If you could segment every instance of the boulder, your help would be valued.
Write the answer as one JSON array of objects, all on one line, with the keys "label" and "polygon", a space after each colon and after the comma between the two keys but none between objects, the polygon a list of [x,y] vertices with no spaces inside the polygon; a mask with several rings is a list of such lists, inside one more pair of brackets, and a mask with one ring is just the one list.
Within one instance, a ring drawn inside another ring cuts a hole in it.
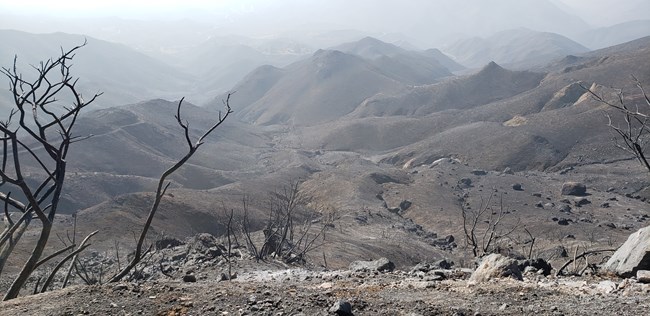
[{"label": "boulder", "polygon": [[562,187],[561,194],[563,195],[582,196],[586,194],[586,187],[583,183],[577,182],[565,182]]},{"label": "boulder", "polygon": [[523,188],[521,184],[520,183],[516,183],[512,185],[512,189],[518,191],[523,191]]},{"label": "boulder", "polygon": [[469,281],[473,283],[478,283],[487,281],[494,278],[499,278],[510,277],[518,280],[522,280],[522,274],[517,261],[511,258],[509,258],[500,254],[491,254],[485,257],[484,257],[479,266],[472,274]]},{"label": "boulder", "polygon": [[346,301],[340,300],[333,304],[328,311],[330,313],[335,314],[339,316],[351,316],[353,315],[352,311],[352,307],[350,303]]},{"label": "boulder", "polygon": [[384,257],[373,261],[355,261],[350,264],[349,268],[353,271],[381,271],[379,272],[386,271],[394,271],[395,267],[394,263]]},{"label": "boulder", "polygon": [[407,200],[403,200],[399,205],[400,209],[405,211],[406,210],[411,207],[412,203],[411,201]]},{"label": "boulder", "polygon": [[636,276],[637,280],[642,283],[650,283],[650,270],[638,270]]},{"label": "boulder", "polygon": [[623,277],[631,277],[635,275],[638,270],[650,270],[650,225],[637,231],[629,236],[626,242],[620,247],[616,251],[604,265],[602,268],[607,271],[612,272]]}]

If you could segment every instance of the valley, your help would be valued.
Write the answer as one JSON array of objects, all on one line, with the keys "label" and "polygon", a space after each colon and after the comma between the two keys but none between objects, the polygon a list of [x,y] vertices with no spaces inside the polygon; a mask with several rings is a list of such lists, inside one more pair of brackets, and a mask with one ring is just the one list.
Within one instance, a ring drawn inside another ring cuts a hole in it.
[{"label": "valley", "polygon": [[[575,19],[572,32],[535,31],[528,25],[442,42],[437,47],[408,44],[406,36],[369,36],[369,32],[342,30],[300,36],[254,37],[217,35],[204,29],[175,43],[153,36],[134,45],[131,39],[98,27],[89,35],[61,33],[40,34],[0,28],[0,63],[7,68],[14,61],[29,79],[31,66],[56,55],[64,48],[87,43],[74,54],[72,71],[84,96],[104,93],[76,119],[75,138],[66,159],[65,182],[46,253],[66,247],[70,242],[98,230],[81,256],[91,273],[107,276],[127,261],[152,204],[159,176],[187,152],[187,137],[194,139],[222,117],[226,98],[233,114],[209,136],[191,159],[171,177],[146,241],[158,265],[116,288],[109,284],[80,287],[84,279],[75,271],[71,287],[39,295],[39,301],[76,292],[86,298],[66,306],[68,314],[82,313],[78,305],[101,294],[100,307],[86,309],[90,313],[130,314],[140,304],[145,311],[156,309],[145,297],[166,297],[166,285],[192,294],[194,304],[162,302],[168,315],[233,313],[254,315],[258,304],[240,299],[249,295],[281,297],[282,303],[270,300],[266,310],[298,315],[326,314],[332,300],[352,298],[358,314],[392,315],[404,310],[421,314],[574,314],[570,307],[584,304],[579,296],[565,296],[578,288],[600,308],[585,309],[582,314],[601,314],[650,294],[648,285],[614,278],[621,288],[613,292],[597,287],[609,277],[595,272],[630,235],[650,224],[650,182],[646,168],[626,148],[613,127],[628,127],[622,111],[593,97],[592,92],[611,102],[648,114],[646,87],[650,85],[650,31],[646,20],[590,28]],[[553,275],[524,274],[524,281],[500,280],[484,289],[465,284],[484,256],[492,252],[520,260],[540,258],[552,265],[554,274],[571,258],[577,262],[564,268],[572,282]],[[292,205],[291,236],[298,245],[286,254],[259,258],[273,218],[284,204]],[[39,236],[40,225],[32,224],[0,274],[0,293],[7,290]],[[210,236],[222,255],[208,259],[186,253],[166,273],[162,265],[201,236]],[[27,149],[10,154],[5,148],[5,160],[19,155],[29,186],[49,176],[44,167]],[[387,258],[394,264],[394,272],[353,271],[351,262]],[[22,309],[37,315],[64,315],[44,302],[29,308],[10,302],[0,306],[15,313]],[[411,271],[417,264],[450,261],[443,279]],[[8,117],[15,99],[5,88],[0,93],[0,113]],[[207,289],[221,288],[225,303],[216,307],[203,302],[220,298],[200,297]],[[37,285],[54,267],[50,264],[31,277],[23,292]],[[513,290],[531,304],[513,299],[497,306],[489,302]],[[18,209],[6,207],[2,230],[21,215]],[[224,283],[222,275],[233,260],[239,279]],[[2,183],[3,193],[13,191],[12,199],[26,199],[12,182]],[[28,141],[38,155],[49,153],[35,140]],[[299,307],[286,303],[306,296],[314,298]],[[566,185],[582,185],[586,192],[566,193]],[[181,281],[186,274],[200,275],[196,285]],[[603,250],[578,262],[579,253]],[[171,240],[179,243],[160,248],[157,243]],[[612,306],[598,300],[611,293]],[[144,294],[125,299],[126,290]],[[183,96],[182,121],[176,107]],[[62,95],[56,106],[74,99]],[[380,305],[389,297],[394,297],[393,305]],[[648,136],[641,130],[639,138],[644,145]],[[188,137],[178,123],[188,125]],[[574,303],[554,304],[564,298]],[[418,292],[434,288],[443,292]]]}]

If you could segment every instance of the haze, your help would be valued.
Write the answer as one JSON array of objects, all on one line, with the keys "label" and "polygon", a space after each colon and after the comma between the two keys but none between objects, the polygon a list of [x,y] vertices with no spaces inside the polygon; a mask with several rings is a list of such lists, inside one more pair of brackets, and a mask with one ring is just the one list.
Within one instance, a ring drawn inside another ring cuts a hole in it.
[{"label": "haze", "polygon": [[609,1],[565,0],[529,1],[513,0],[483,1],[476,0],[466,1],[439,0],[379,1],[364,0],[300,1],[295,0],[271,1],[251,0],[243,1],[227,0],[213,1],[199,0],[177,1],[60,1],[30,0],[26,1],[0,1],[0,28],[43,33],[59,31],[84,34],[129,43],[138,41],[126,39],[124,33],[117,36],[116,32],[131,32],[127,30],[113,30],[126,20],[166,21],[189,31],[212,29],[212,36],[234,34],[258,37],[308,37],[307,31],[338,30],[356,30],[372,36],[382,36],[424,47],[440,46],[463,37],[478,36],[485,37],[499,31],[521,27],[573,36],[594,27],[608,26],[629,21],[647,18],[646,12],[650,12],[650,2],[641,0]]}]

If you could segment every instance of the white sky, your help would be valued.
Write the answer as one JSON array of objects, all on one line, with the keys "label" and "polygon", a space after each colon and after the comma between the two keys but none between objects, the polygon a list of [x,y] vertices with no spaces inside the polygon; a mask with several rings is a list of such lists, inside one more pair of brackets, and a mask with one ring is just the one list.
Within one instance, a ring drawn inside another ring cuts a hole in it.
[{"label": "white sky", "polygon": [[189,13],[226,11],[230,13],[249,10],[253,4],[263,2],[259,0],[185,0],[181,1],[175,0],[112,0],[108,1],[102,0],[0,0],[0,9],[17,14],[29,14],[55,16],[111,16],[128,17],[171,16],[179,17]]},{"label": "white sky", "polygon": [[[225,14],[252,10],[257,7],[282,3],[283,0],[151,0],[0,0],[0,10],[11,13],[62,16],[88,15],[97,16],[141,17],[150,16],[173,16],[178,17],[190,13],[209,13],[219,12]],[[592,17],[590,22],[595,22],[608,15],[619,15],[622,11],[626,14],[637,14],[641,17],[647,16],[647,12],[633,12],[629,9],[641,3],[650,1],[646,0],[551,0],[555,3],[560,2],[584,12],[584,18],[588,20]],[[313,3],[321,5],[328,0],[313,0]],[[378,5],[387,0],[376,0]],[[306,4],[310,0],[304,0]]]}]

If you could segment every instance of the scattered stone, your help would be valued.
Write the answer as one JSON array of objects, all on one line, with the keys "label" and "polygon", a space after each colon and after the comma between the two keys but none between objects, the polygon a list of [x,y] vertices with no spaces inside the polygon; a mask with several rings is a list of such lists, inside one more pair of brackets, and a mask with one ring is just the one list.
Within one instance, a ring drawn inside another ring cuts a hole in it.
[{"label": "scattered stone", "polygon": [[583,196],[586,194],[586,187],[583,183],[577,182],[565,182],[562,187],[561,193],[562,195]]},{"label": "scattered stone", "polygon": [[510,277],[519,280],[523,280],[521,271],[516,260],[504,256],[500,254],[491,254],[485,257],[484,257],[479,266],[472,274],[469,281],[473,283],[478,283],[487,281],[493,278],[497,278]]},{"label": "scattered stone", "polygon": [[561,218],[557,220],[558,224],[564,226],[569,225],[570,219]]},{"label": "scattered stone", "polygon": [[606,202],[603,203],[599,206],[602,208],[608,208],[610,207],[610,203]]},{"label": "scattered stone", "polygon": [[650,225],[637,231],[629,236],[627,240],[611,257],[602,268],[607,271],[613,272],[620,276],[626,277],[630,277],[635,275],[638,270],[650,270]]},{"label": "scattered stone", "polygon": [[330,307],[329,312],[330,313],[334,313],[339,316],[352,316],[352,307],[350,303],[346,301],[340,300]]},{"label": "scattered stone", "polygon": [[514,174],[514,173],[510,167],[506,167],[503,171],[504,174],[510,174],[510,175]]},{"label": "scattered stone", "polygon": [[393,262],[384,257],[373,261],[355,261],[350,264],[349,268],[353,271],[377,271],[382,272],[387,271],[389,272],[394,270],[395,266]]},{"label": "scattered stone", "polygon": [[543,206],[544,209],[551,209],[555,207],[555,204],[550,202],[549,203],[545,203]]},{"label": "scattered stone", "polygon": [[542,201],[540,201],[536,203],[535,206],[536,207],[541,208],[545,207],[544,206]]},{"label": "scattered stone", "polygon": [[538,197],[542,197],[542,194],[540,193],[533,193],[532,196]]},{"label": "scattered stone", "polygon": [[521,184],[520,183],[516,183],[512,185],[512,189],[518,191],[523,191],[523,188]]}]

